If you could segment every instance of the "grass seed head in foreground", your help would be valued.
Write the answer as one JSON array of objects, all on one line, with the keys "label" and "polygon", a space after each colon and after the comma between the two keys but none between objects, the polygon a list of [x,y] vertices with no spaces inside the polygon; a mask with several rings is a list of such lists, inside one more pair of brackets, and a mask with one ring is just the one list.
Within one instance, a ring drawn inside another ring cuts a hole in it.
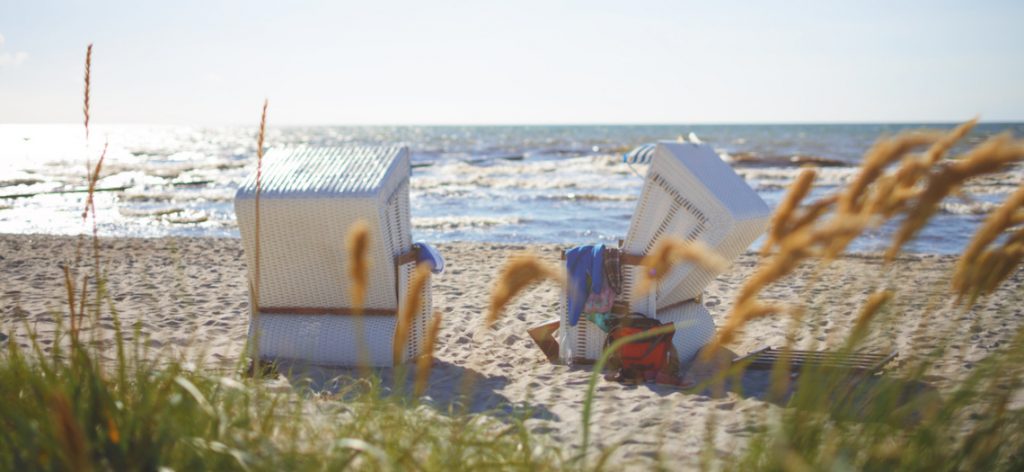
[{"label": "grass seed head in foreground", "polygon": [[[64,281],[69,289],[69,311],[81,316],[86,298],[110,309],[118,335],[113,346],[79,342],[56,355],[63,335],[59,317],[55,333],[27,333],[33,354],[25,354],[13,334],[0,360],[0,470],[68,469],[172,470],[459,470],[580,470],[593,462],[564,460],[567,444],[554,444],[525,426],[525,417],[500,420],[484,414],[460,415],[386,394],[377,377],[339,381],[337,393],[293,388],[277,389],[262,380],[238,380],[238,373],[210,365],[189,370],[178,358],[151,359],[137,350],[118,355],[114,364],[103,360],[109,347],[125,352],[112,294],[100,290],[102,279],[95,282],[96,292],[78,294],[70,271]],[[1024,381],[1024,330],[1017,328],[1015,337],[970,368],[958,373],[957,383],[935,402],[919,396],[913,402],[929,405],[922,416],[899,406],[906,384],[927,380],[927,358],[920,368],[902,369],[906,379],[888,375],[853,386],[821,372],[803,372],[788,407],[761,416],[747,406],[750,436],[737,435],[736,448],[717,456],[715,406],[711,401],[706,426],[709,469],[744,470],[1021,470],[1024,466],[1024,410],[1018,402]],[[722,331],[735,333],[748,320],[774,312],[799,311],[760,300],[761,288],[788,275],[801,262],[819,258],[843,244],[831,245],[829,237],[854,235],[892,215],[907,215],[932,182],[947,185],[954,180],[931,179],[944,166],[938,158],[921,172],[917,159],[907,156],[886,160],[909,176],[896,178],[885,167],[864,187],[849,212],[837,212],[846,222],[826,218],[840,200],[827,198],[794,210],[789,231],[780,232],[778,257],[763,261],[769,268],[745,294]],[[989,287],[992,274],[1012,273],[1018,263],[1007,265],[1024,240],[1018,191],[981,228],[968,252],[979,266],[966,269],[962,284]],[[547,278],[562,280],[562,273],[533,257],[509,261],[494,289],[489,317],[493,323],[510,300],[532,284]],[[870,330],[876,317],[893,310],[891,291],[874,291],[858,316],[855,330]],[[435,313],[419,361],[416,393],[423,392],[442,319]],[[363,240],[348,244],[354,260],[368,252],[369,236],[364,233]],[[1022,305],[1020,288],[1002,292],[1011,311]],[[872,402],[855,411],[843,402],[867,396]],[[594,371],[584,408],[589,409],[598,377]],[[694,437],[669,436],[665,448]],[[44,355],[42,341],[50,341],[54,355]],[[669,470],[681,464],[662,461],[654,465]],[[643,407],[661,408],[667,401]],[[628,468],[615,462],[606,468]],[[931,319],[921,329],[934,329]],[[666,417],[679,412],[665,408]],[[586,415],[582,429],[590,431]]]},{"label": "grass seed head in foreground", "polygon": [[370,229],[368,224],[361,219],[351,226],[346,237],[346,247],[348,251],[349,275],[351,282],[351,294],[353,307],[357,312],[363,309],[370,263],[368,255],[370,243]]},{"label": "grass seed head in foreground", "polygon": [[414,389],[415,396],[422,396],[426,390],[432,368],[434,357],[434,353],[436,345],[443,319],[442,315],[440,311],[435,311],[428,328],[421,352],[417,359],[417,365]]},{"label": "grass seed head in foreground", "polygon": [[500,318],[502,311],[507,304],[522,291],[534,284],[547,279],[553,280],[559,283],[564,283],[564,277],[560,271],[543,262],[536,256],[532,254],[519,254],[509,258],[499,274],[491,293],[491,300],[485,323],[486,327],[491,327]]},{"label": "grass seed head in foreground", "polygon": [[[749,320],[771,311],[769,305],[758,301],[760,291],[789,275],[802,263],[814,260],[823,265],[837,258],[856,237],[893,219],[902,218],[902,222],[886,255],[886,260],[891,261],[907,241],[914,237],[935,213],[941,201],[958,190],[970,178],[1001,171],[1024,159],[1024,144],[1004,133],[986,140],[956,160],[946,162],[941,158],[975,125],[973,120],[945,133],[930,131],[909,132],[881,140],[864,156],[860,171],[847,187],[810,205],[799,215],[794,215],[798,204],[809,191],[813,176],[809,171],[802,171],[773,217],[773,225],[768,241],[779,248],[777,253],[762,260],[751,277],[744,282],[730,312],[724,329],[720,331],[716,344],[723,345]],[[988,264],[1000,276],[988,278],[987,286],[992,287],[992,280],[1003,280],[1017,264],[1015,245],[1005,253],[1007,264]],[[910,155],[915,149],[926,145],[930,146],[923,155]],[[979,231],[991,233],[991,229],[983,228]]]},{"label": "grass seed head in foreground", "polygon": [[416,267],[410,282],[405,302],[397,316],[398,316],[393,343],[393,362],[396,366],[403,361],[403,353],[409,340],[409,334],[415,321],[415,316],[420,311],[422,303],[422,294],[431,274],[431,268],[426,264],[420,263]]},{"label": "grass seed head in foreground", "polygon": [[761,255],[767,255],[775,243],[782,238],[782,235],[789,232],[793,214],[803,200],[811,191],[816,174],[815,169],[805,168],[799,174],[772,216],[770,227],[761,251]]},{"label": "grass seed head in foreground", "polygon": [[662,279],[677,265],[683,263],[693,263],[719,274],[727,269],[730,263],[701,241],[687,241],[674,236],[667,236],[660,239],[651,251],[642,259],[641,264],[646,269],[642,274],[635,290],[634,296],[642,296],[648,293],[655,287],[656,283]]},{"label": "grass seed head in foreground", "polygon": [[[88,298],[98,320],[100,307],[107,307],[115,334],[112,344],[75,342],[65,351],[58,342],[66,336],[60,315],[52,332],[38,333],[26,322],[25,333],[3,330],[10,337],[0,355],[0,470],[452,470],[465,469],[548,470],[568,467],[556,446],[531,433],[517,416],[504,423],[484,415],[459,415],[424,407],[414,408],[403,399],[386,396],[377,377],[341,382],[338,393],[305,391],[301,386],[282,390],[261,379],[240,379],[241,364],[235,372],[220,366],[191,365],[185,358],[141,349],[142,321],[136,324],[133,341],[126,341],[117,312],[115,294],[103,290],[105,273],[77,294],[71,268],[65,266],[68,311],[77,333]],[[356,276],[367,271],[368,231],[356,231],[352,238]],[[428,358],[439,333],[440,316],[431,323],[421,360]],[[257,154],[259,170],[266,119],[265,102]],[[30,353],[22,352],[21,340],[28,340]],[[117,356],[111,361],[108,349],[116,350]]]}]

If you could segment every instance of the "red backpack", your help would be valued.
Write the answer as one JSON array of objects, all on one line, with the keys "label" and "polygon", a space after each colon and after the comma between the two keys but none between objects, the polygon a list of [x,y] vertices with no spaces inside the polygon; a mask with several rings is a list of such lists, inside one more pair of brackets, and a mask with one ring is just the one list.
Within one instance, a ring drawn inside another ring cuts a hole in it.
[{"label": "red backpack", "polygon": [[[640,373],[657,372],[669,369],[678,370],[678,359],[672,340],[675,332],[674,328],[663,333],[631,342],[624,345],[612,356],[613,363],[622,369]],[[638,313],[633,313],[627,316],[618,318],[616,323],[611,328],[605,340],[605,350],[616,340],[635,334],[644,332],[670,324],[664,324],[657,320]]]}]

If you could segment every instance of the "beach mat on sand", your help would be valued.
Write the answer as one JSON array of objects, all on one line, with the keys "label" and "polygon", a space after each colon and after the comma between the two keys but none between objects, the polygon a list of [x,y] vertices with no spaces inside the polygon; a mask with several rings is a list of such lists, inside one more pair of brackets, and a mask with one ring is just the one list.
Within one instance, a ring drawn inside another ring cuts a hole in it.
[{"label": "beach mat on sand", "polygon": [[856,374],[871,375],[879,371],[898,355],[895,351],[887,353],[847,353],[828,351],[789,350],[766,347],[737,358],[732,361],[737,364],[744,363],[748,369],[765,370],[771,369],[780,362],[787,362],[792,372],[797,372],[805,368],[824,370],[846,370]]}]

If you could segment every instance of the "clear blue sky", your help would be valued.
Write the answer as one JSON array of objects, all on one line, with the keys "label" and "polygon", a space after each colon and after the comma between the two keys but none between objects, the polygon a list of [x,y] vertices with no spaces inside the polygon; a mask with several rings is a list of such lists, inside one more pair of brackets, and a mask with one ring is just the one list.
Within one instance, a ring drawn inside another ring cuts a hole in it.
[{"label": "clear blue sky", "polygon": [[86,43],[95,42],[93,116],[99,123],[252,124],[264,97],[270,98],[272,124],[698,123],[775,122],[957,121],[980,113],[985,121],[1024,120],[1024,1],[846,1],[842,2],[620,1],[321,1],[94,1],[0,0],[0,122],[80,122],[83,62]]}]

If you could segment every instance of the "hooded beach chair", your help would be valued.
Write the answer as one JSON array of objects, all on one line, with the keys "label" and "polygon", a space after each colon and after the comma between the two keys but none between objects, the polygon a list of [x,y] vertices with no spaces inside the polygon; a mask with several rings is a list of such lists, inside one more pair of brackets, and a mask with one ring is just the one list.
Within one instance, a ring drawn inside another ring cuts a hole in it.
[{"label": "hooded beach chair", "polygon": [[[767,229],[771,210],[746,182],[705,143],[663,141],[631,153],[638,163],[649,164],[643,188],[627,235],[620,245],[621,257],[622,290],[615,300],[612,311],[618,314],[640,313],[677,326],[673,342],[682,361],[687,362],[711,339],[715,331],[713,320],[701,300],[702,291],[713,281],[715,274],[702,267],[690,263],[677,266],[647,296],[633,297],[633,288],[641,274],[640,260],[664,237],[670,235],[693,241],[701,241],[731,262],[742,253]],[[563,292],[559,337],[559,357],[566,363],[588,363],[598,359],[604,346],[605,333],[582,316],[576,326],[570,326],[567,296]]]},{"label": "hooded beach chair", "polygon": [[[418,356],[432,302],[429,280],[423,290],[410,331],[408,344],[394,357],[393,348],[398,309],[407,300],[412,275],[419,256],[411,240],[409,196],[410,156],[407,148],[394,146],[348,146],[272,149],[265,157],[259,196],[259,277],[256,281],[257,228],[255,172],[237,189],[235,207],[247,263],[252,306],[249,332],[250,356],[264,361],[289,360],[313,364],[390,366]],[[360,313],[353,309],[346,236],[352,225],[361,220],[369,224],[369,262],[364,308]]]}]

